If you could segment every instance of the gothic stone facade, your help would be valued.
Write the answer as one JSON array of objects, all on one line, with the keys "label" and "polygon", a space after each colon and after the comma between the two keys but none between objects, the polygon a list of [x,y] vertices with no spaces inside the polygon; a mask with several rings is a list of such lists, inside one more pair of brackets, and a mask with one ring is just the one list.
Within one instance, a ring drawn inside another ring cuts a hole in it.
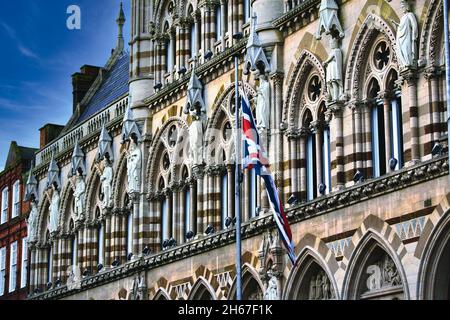
[{"label": "gothic stone facade", "polygon": [[[251,11],[257,15],[256,32],[270,64],[265,70],[270,84],[270,126],[262,134],[277,183],[285,203],[291,199],[287,214],[291,225],[298,262],[295,267],[289,262],[278,237],[263,185],[247,170],[243,176],[243,296],[247,299],[274,297],[287,299],[449,299],[450,203],[445,116],[446,110],[443,52],[443,6],[441,0],[410,0],[410,9],[417,21],[416,64],[410,67],[399,66],[397,25],[405,13],[400,0],[338,1],[336,29],[342,29],[338,46],[342,53],[342,95],[331,103],[328,98],[325,63],[333,49],[326,32],[319,41],[316,36],[321,21],[320,0],[194,1],[132,0],[129,82],[130,99],[124,94],[84,121],[66,130],[60,138],[38,152],[34,173],[39,182],[39,221],[36,242],[31,245],[31,299],[231,299],[235,296],[234,227],[224,227],[225,217],[234,217],[234,138],[234,55],[238,55],[240,88],[252,99],[257,96],[259,81],[254,72],[243,72],[248,37],[251,33]],[[196,63],[195,71],[203,86],[202,96],[206,107],[202,155],[204,165],[190,163],[189,128],[196,119],[183,112],[187,99],[190,73]],[[122,118],[129,102],[141,137],[137,144],[141,152],[140,191],[127,194],[127,144],[121,144]],[[112,138],[113,167],[112,206],[104,209],[100,178],[103,169],[96,160],[100,130],[103,123]],[[77,139],[84,154],[86,187],[83,220],[73,222],[74,187],[69,181],[73,148]],[[46,195],[49,163],[52,153],[59,169],[61,200],[57,233],[48,234],[49,199]],[[231,36],[238,31],[244,32],[244,40],[234,40]],[[78,276],[69,273],[73,263],[79,269]],[[437,142],[444,152],[431,152]],[[193,231],[193,239],[186,239],[186,231]],[[208,225],[215,231],[204,235]],[[99,262],[105,267],[97,271]]]}]

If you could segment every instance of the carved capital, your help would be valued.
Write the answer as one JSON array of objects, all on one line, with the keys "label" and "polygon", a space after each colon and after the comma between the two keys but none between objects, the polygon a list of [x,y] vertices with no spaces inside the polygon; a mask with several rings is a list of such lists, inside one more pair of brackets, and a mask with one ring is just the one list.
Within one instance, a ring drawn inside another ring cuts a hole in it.
[{"label": "carved capital", "polygon": [[413,68],[408,67],[406,68],[405,68],[400,72],[402,80],[406,81],[407,85],[410,86],[416,85],[418,77],[417,70]]}]

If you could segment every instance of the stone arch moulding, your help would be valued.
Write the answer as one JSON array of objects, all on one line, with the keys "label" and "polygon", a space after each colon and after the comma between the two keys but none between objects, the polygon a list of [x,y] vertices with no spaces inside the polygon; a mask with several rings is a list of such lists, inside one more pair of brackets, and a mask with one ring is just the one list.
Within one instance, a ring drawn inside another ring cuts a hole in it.
[{"label": "stone arch moulding", "polygon": [[[346,68],[344,84],[344,90],[350,99],[358,99],[362,88],[360,88],[360,77],[362,76],[361,72],[363,72],[362,66],[366,66],[363,60],[368,58],[365,54],[370,48],[371,43],[378,33],[383,33],[391,48],[395,48],[396,39],[393,31],[386,21],[376,14],[368,13],[357,34],[353,42],[350,47],[351,48],[346,65]],[[396,64],[397,60],[395,50],[392,50],[393,60]]]},{"label": "stone arch moulding", "polygon": [[[161,143],[165,149],[167,147],[163,140],[163,136],[171,126],[172,124],[177,123],[180,128],[188,133],[188,126],[186,122],[182,119],[177,117],[170,117],[164,124],[160,129],[157,134],[153,140],[149,150],[149,156],[146,166],[146,170],[145,174],[146,178],[146,182],[148,185],[148,192],[155,191],[157,188],[158,181],[156,179],[158,175],[153,174],[158,171],[156,167],[159,163],[161,155],[157,152],[161,145]],[[176,179],[175,172],[173,172],[173,165],[171,169],[172,180]],[[175,152],[178,152],[180,150],[177,142],[177,146],[175,148]],[[185,136],[183,140],[183,145],[185,146],[187,140]]]},{"label": "stone arch moulding", "polygon": [[340,294],[338,284],[335,277],[343,272],[336,261],[333,253],[321,239],[314,235],[310,234],[306,234],[299,242],[295,249],[297,258],[295,267],[284,272],[289,274],[287,279],[283,294],[283,299],[291,299],[294,297],[296,289],[299,289],[301,284],[300,282],[308,270],[304,270],[303,266],[307,264],[308,269],[310,267],[312,262],[314,262],[319,265],[328,277],[334,290],[335,298],[339,300]]},{"label": "stone arch moulding", "polygon": [[440,259],[437,258],[439,254],[442,255],[446,244],[450,239],[450,193],[448,193],[428,217],[423,229],[423,232],[418,241],[414,255],[416,258],[420,259],[420,263],[418,277],[417,297],[420,299],[432,299],[436,278],[436,272],[438,265]]},{"label": "stone arch moulding", "polygon": [[403,267],[408,256],[407,251],[401,240],[395,231],[385,222],[376,216],[371,214],[365,218],[361,226],[356,231],[352,238],[349,246],[345,248],[341,267],[345,270],[345,274],[341,294],[342,299],[356,299],[357,292],[348,292],[353,289],[358,283],[364,270],[361,269],[364,267],[360,262],[369,259],[375,247],[379,246],[393,261],[402,281],[403,291],[405,299],[410,299],[409,287],[405,271]]},{"label": "stone arch moulding", "polygon": [[60,200],[61,200],[59,212],[59,219],[58,226],[62,232],[68,231],[71,217],[71,209],[72,203],[74,198],[73,197],[74,190],[72,185],[70,181],[67,181],[67,182],[62,191],[60,195],[61,196]]},{"label": "stone arch moulding", "polygon": [[113,204],[114,208],[119,208],[123,206],[123,193],[126,189],[127,180],[126,176],[127,174],[126,169],[127,171],[126,155],[124,151],[121,155],[116,167],[115,169],[114,167],[113,187],[112,191],[113,195]]},{"label": "stone arch moulding", "polygon": [[211,297],[212,300],[218,300],[214,289],[203,276],[200,276],[196,281],[192,287],[190,291],[188,296],[188,300],[198,300],[197,295],[200,294],[202,289],[207,291]]},{"label": "stone arch moulding", "polygon": [[[244,292],[246,287],[252,279],[256,281],[263,294],[264,294],[264,286],[260,278],[258,271],[251,264],[246,262],[242,265],[241,278],[243,279],[242,286],[242,291]],[[228,295],[228,300],[232,300],[235,299],[236,291],[236,277],[234,277],[234,279]]]},{"label": "stone arch moulding", "polygon": [[295,111],[299,109],[298,106],[300,102],[300,95],[303,89],[306,84],[302,83],[304,79],[312,69],[316,69],[319,74],[322,85],[322,90],[326,90],[325,81],[325,71],[319,58],[309,51],[305,49],[303,49],[300,54],[299,58],[296,62],[287,86],[287,93],[283,109],[283,122],[288,123],[289,127],[293,127],[296,118]]},{"label": "stone arch moulding", "polygon": [[44,231],[44,226],[46,226],[46,220],[49,214],[49,207],[51,199],[49,199],[47,194],[48,193],[44,192],[41,201],[40,205],[38,209],[39,214],[38,217],[37,237],[37,241],[40,243],[44,243],[45,242],[46,232],[46,228]]},{"label": "stone arch moulding", "polygon": [[93,198],[96,198],[97,196],[96,192],[98,187],[100,183],[100,178],[101,174],[100,171],[97,166],[93,166],[93,167],[90,174],[86,184],[87,185],[86,189],[85,206],[85,215],[86,221],[93,220],[95,219],[95,205],[93,205]]},{"label": "stone arch moulding", "polygon": [[419,46],[419,60],[426,62],[427,65],[432,66],[436,64],[436,56],[439,45],[437,42],[441,37],[443,25],[442,26],[443,18],[443,5],[442,0],[431,0],[428,6],[424,8],[420,21],[424,21],[420,34],[421,34]]},{"label": "stone arch moulding", "polygon": [[153,300],[171,300],[170,296],[164,288],[159,288],[156,292],[153,298]]}]

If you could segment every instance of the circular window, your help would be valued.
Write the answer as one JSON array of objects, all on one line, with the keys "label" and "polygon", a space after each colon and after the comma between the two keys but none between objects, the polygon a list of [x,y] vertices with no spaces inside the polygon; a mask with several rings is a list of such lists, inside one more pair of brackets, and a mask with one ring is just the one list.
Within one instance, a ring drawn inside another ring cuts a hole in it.
[{"label": "circular window", "polygon": [[162,161],[163,168],[164,170],[168,170],[170,166],[170,159],[168,153],[166,152],[163,157],[163,163]]},{"label": "circular window", "polygon": [[222,132],[222,136],[225,141],[229,141],[231,137],[232,133],[232,130],[231,125],[229,121],[227,121],[223,127]]},{"label": "circular window", "polygon": [[315,102],[318,100],[321,95],[322,91],[322,84],[318,76],[316,75],[311,78],[311,79],[308,86],[308,97],[310,101]]},{"label": "circular window", "polygon": [[379,70],[383,70],[389,63],[391,55],[390,49],[388,45],[385,41],[381,41],[375,48],[374,54],[373,56],[373,60],[375,67]]}]

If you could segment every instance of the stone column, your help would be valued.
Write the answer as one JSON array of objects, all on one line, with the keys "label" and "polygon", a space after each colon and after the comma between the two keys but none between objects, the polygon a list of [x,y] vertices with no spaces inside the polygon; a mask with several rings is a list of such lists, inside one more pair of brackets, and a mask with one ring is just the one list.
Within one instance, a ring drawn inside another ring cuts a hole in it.
[{"label": "stone column", "polygon": [[272,93],[273,109],[271,113],[274,114],[274,121],[271,128],[271,143],[275,144],[273,148],[274,152],[272,159],[272,165],[274,165],[274,172],[273,172],[277,188],[281,198],[287,200],[286,198],[284,187],[284,174],[283,170],[284,152],[283,150],[284,146],[284,140],[283,133],[280,127],[283,117],[283,102],[282,89],[284,77],[282,73],[275,73],[270,76],[273,88]]},{"label": "stone column", "polygon": [[113,258],[111,258],[112,245],[111,242],[111,216],[110,212],[108,212],[105,219],[105,233],[104,237],[105,241],[105,247],[104,245],[105,250],[104,263],[105,266],[110,266]]},{"label": "stone column", "polygon": [[221,36],[222,50],[223,52],[226,48],[226,43],[225,39],[227,30],[226,28],[227,22],[228,17],[226,13],[226,2],[225,0],[221,0],[220,2],[221,10]]},{"label": "stone column", "polygon": [[300,196],[298,200],[301,201],[306,201],[307,197],[307,191],[306,170],[306,145],[307,137],[309,133],[309,129],[303,128],[302,128],[300,132],[300,151],[299,156],[300,156],[299,160],[300,172]]},{"label": "stone column", "polygon": [[209,8],[209,18],[210,34],[209,36],[210,44],[209,46],[212,52],[213,51],[214,53],[214,45],[217,40],[217,36],[215,27],[216,23],[216,17],[215,19],[216,13],[215,7],[214,5],[210,5]]},{"label": "stone column", "polygon": [[419,135],[418,110],[417,97],[417,75],[415,70],[407,69],[401,72],[401,75],[406,81],[408,89],[409,111],[410,121],[409,120],[410,127],[410,131],[411,139],[410,137],[411,153],[411,159],[412,163],[420,162]]},{"label": "stone column", "polygon": [[194,178],[196,178],[197,184],[196,190],[197,202],[196,200],[197,207],[196,222],[197,220],[196,234],[203,233],[205,228],[203,221],[206,214],[207,203],[205,194],[206,195],[204,183],[204,166],[197,166],[193,168]]},{"label": "stone column", "polygon": [[331,181],[333,186],[332,191],[341,190],[345,185],[345,171],[344,167],[345,163],[344,158],[344,148],[343,125],[343,103],[338,102],[334,102],[327,105],[327,107],[329,114],[325,116],[330,119],[330,130],[331,160]]},{"label": "stone column", "polygon": [[311,124],[313,126],[315,133],[315,137],[316,169],[316,184],[314,187],[318,195],[319,195],[318,189],[318,185],[324,181],[322,174],[322,158],[323,152],[322,148],[323,142],[322,144],[323,136],[323,126],[324,124],[320,121],[316,121]]},{"label": "stone column", "polygon": [[363,138],[364,146],[364,159],[363,163],[365,163],[364,167],[365,167],[364,175],[368,178],[373,171],[373,163],[371,158],[367,157],[368,154],[372,155],[372,137],[371,132],[372,134],[371,123],[371,109],[372,107],[370,103],[366,102],[361,107],[364,114],[364,118],[363,116],[364,122]]},{"label": "stone column", "polygon": [[36,286],[36,272],[35,274],[36,268],[36,261],[37,263],[36,256],[36,245],[35,243],[31,243],[28,245],[29,249],[29,277],[29,294],[33,293]]},{"label": "stone column", "polygon": [[234,180],[235,173],[233,165],[229,164],[228,164],[226,168],[227,172],[228,192],[227,198],[228,202],[228,208],[229,216],[231,217],[235,217],[235,178]]},{"label": "stone column", "polygon": [[288,132],[287,135],[289,143],[289,150],[290,178],[291,182],[290,183],[291,188],[289,193],[296,195],[298,199],[299,186],[298,179],[298,163],[299,163],[297,146],[299,145],[297,141],[298,137],[297,131],[294,129]]},{"label": "stone column", "polygon": [[430,144],[429,151],[425,147],[426,153],[431,151],[431,149],[436,141],[438,141],[442,132],[441,127],[441,113],[439,93],[439,79],[441,74],[440,70],[436,67],[432,67],[426,71],[425,76],[429,83],[431,90],[430,105],[431,121],[431,125]]}]

